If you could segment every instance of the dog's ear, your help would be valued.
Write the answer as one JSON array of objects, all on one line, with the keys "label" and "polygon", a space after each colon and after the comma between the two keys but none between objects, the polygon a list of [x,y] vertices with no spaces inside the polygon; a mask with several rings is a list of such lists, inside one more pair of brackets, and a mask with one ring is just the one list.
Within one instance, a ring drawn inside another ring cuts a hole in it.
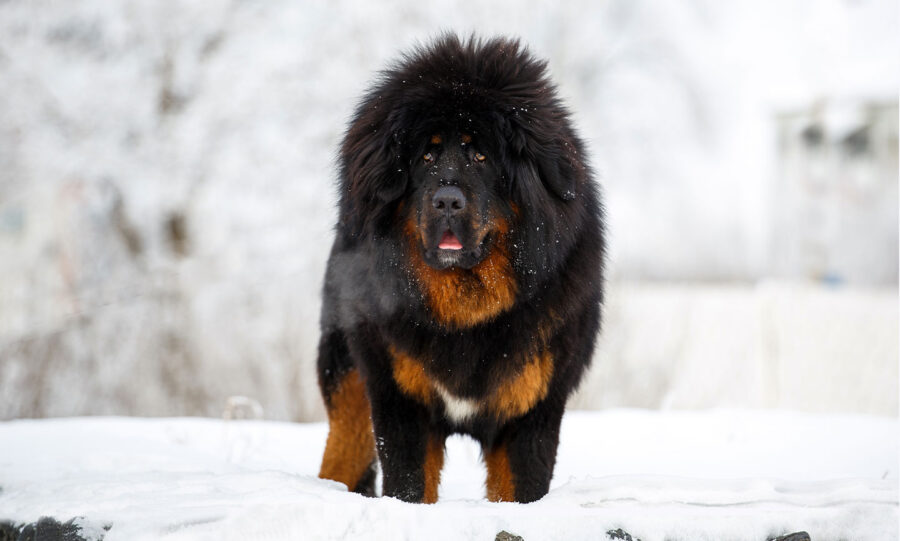
[{"label": "dog's ear", "polygon": [[570,201],[576,198],[576,175],[571,162],[568,157],[556,152],[551,148],[547,148],[537,153],[527,153],[517,160],[518,165],[513,172],[513,177],[520,188],[528,197],[541,191],[540,184],[546,190],[563,201]]},{"label": "dog's ear", "polygon": [[537,158],[537,169],[541,180],[547,189],[561,199],[565,201],[572,201],[575,197],[575,177],[568,159],[564,155],[553,153],[549,155],[542,156]]},{"label": "dog's ear", "polygon": [[[403,162],[403,156],[407,153],[404,149],[404,141],[406,137],[406,129],[402,127],[396,127],[390,135],[384,134],[384,145],[385,149],[381,157],[381,179],[376,190],[376,194],[379,200],[386,204],[397,200],[404,194],[409,183],[409,165]],[[403,126],[402,119],[398,120],[399,114],[395,113],[388,116],[387,122],[388,126]]]},{"label": "dog's ear", "polygon": [[553,134],[548,137],[549,129],[545,130],[531,122],[511,121],[507,118],[497,118],[498,126],[507,145],[509,156],[512,160],[528,163],[517,168],[520,184],[530,185],[529,190],[536,187],[529,176],[536,176],[547,190],[563,201],[572,201],[576,195],[576,177],[570,154],[572,149],[568,138],[563,134]]},{"label": "dog's ear", "polygon": [[400,148],[394,139],[389,137],[386,141],[377,137],[373,134],[358,141],[345,141],[342,157],[346,177],[352,197],[364,201],[388,203],[397,199],[404,193],[408,179],[408,173],[400,161]]},{"label": "dog's ear", "polygon": [[[384,118],[370,119],[361,114],[345,135],[340,154],[341,184],[341,208],[342,220],[354,235],[373,232],[385,218],[389,204],[400,198],[406,191],[409,176],[408,167],[402,162],[401,133],[390,133]],[[381,125],[382,129],[373,129],[371,125]]]}]

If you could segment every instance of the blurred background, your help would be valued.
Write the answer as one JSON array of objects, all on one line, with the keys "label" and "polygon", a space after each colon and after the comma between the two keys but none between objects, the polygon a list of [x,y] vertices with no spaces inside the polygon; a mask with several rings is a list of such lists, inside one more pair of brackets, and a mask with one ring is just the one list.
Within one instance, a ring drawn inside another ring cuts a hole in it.
[{"label": "blurred background", "polygon": [[68,2],[0,0],[0,418],[88,415],[221,415],[229,396],[247,396],[272,420],[323,420],[314,369],[321,284],[335,216],[335,151],[355,102],[378,71],[403,50],[447,30],[520,36],[549,66],[588,146],[605,193],[609,225],[608,305],[594,366],[572,404],[574,408],[762,408],[897,415],[898,403],[898,6],[896,0],[648,1],[622,0],[457,2],[129,1],[84,0]]}]

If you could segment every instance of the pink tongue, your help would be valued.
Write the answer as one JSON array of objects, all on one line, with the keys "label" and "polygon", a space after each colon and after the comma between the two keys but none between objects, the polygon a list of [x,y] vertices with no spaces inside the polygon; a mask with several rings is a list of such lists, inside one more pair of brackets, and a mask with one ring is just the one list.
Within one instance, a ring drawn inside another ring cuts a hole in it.
[{"label": "pink tongue", "polygon": [[438,246],[441,249],[458,250],[462,249],[462,245],[458,239],[452,232],[448,230],[444,234]]}]

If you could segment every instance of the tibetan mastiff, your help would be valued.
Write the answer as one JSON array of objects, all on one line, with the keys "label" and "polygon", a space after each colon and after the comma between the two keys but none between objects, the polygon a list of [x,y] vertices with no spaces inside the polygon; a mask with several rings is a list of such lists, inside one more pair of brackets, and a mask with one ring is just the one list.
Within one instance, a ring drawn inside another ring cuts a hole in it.
[{"label": "tibetan mastiff", "polygon": [[412,502],[436,502],[446,437],[455,433],[468,434],[481,444],[487,471],[486,490],[489,500],[529,502],[542,498],[550,487],[565,404],[590,363],[601,316],[604,246],[601,205],[583,145],[547,73],[547,62],[534,58],[517,40],[462,38],[446,34],[428,46],[417,48],[384,72],[363,97],[350,122],[339,152],[339,216],[325,279],[317,371],[329,421],[329,433],[319,476],[344,483],[352,491],[374,495],[377,463],[382,466],[384,495]]}]

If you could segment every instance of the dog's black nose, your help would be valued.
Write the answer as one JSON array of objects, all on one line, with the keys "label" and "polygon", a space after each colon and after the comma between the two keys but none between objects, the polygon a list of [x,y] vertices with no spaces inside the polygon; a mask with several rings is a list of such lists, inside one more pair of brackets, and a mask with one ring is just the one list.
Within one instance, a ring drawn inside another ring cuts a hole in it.
[{"label": "dog's black nose", "polygon": [[457,213],[464,209],[466,205],[466,199],[461,189],[455,186],[442,186],[433,194],[432,203],[435,209],[445,212],[452,215]]}]

